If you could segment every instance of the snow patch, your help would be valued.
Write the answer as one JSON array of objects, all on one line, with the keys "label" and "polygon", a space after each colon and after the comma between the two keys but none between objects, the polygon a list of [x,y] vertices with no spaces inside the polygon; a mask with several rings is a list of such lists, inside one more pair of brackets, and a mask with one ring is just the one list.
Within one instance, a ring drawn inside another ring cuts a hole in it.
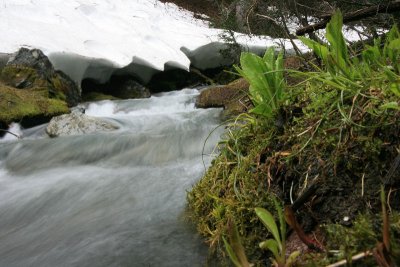
[{"label": "snow patch", "polygon": [[[40,49],[47,55],[56,68],[63,71],[79,84],[84,78],[91,78],[103,82],[107,81],[112,74],[135,74],[145,82],[149,80],[153,74],[170,66],[181,68],[187,70],[191,64],[200,69],[219,66],[224,63],[219,51],[225,47],[224,41],[220,39],[221,30],[209,28],[206,22],[195,18],[191,12],[183,11],[173,4],[164,4],[156,0],[94,0],[89,2],[82,0],[67,1],[61,0],[2,0],[0,4],[0,31],[3,37],[0,43],[0,53],[13,53],[21,47],[36,48]],[[238,36],[238,42],[249,50],[264,50],[267,46],[274,45],[276,41],[269,38],[258,39]]]}]

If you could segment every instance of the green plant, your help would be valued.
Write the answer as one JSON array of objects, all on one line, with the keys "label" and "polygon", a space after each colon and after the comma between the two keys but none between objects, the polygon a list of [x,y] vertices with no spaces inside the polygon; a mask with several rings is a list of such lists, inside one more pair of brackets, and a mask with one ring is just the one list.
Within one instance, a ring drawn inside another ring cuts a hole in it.
[{"label": "green plant", "polygon": [[231,219],[228,222],[228,229],[229,243],[224,236],[223,238],[222,236],[224,244],[229,257],[233,263],[236,267],[249,267],[251,266],[249,262],[248,261],[244,248],[242,244],[240,236],[236,226]]},{"label": "green plant", "polygon": [[[339,9],[332,17],[326,28],[326,34],[327,44],[321,44],[313,40],[301,36],[297,37],[314,52],[323,62],[328,75],[324,75],[323,71],[318,68],[317,79],[341,90],[368,88],[373,85],[378,81],[380,85],[384,84],[384,80],[389,79],[392,87],[398,89],[400,78],[399,74],[400,70],[400,66],[398,63],[400,56],[400,35],[397,27],[395,24],[387,35],[384,45],[379,38],[374,41],[374,46],[366,46],[361,53],[361,58],[354,53],[350,53],[345,41],[342,31],[343,18]],[[382,70],[385,75],[371,76]]]},{"label": "green plant", "polygon": [[[395,109],[399,110],[398,98],[400,95],[400,66],[399,62],[400,58],[400,35],[397,26],[393,26],[388,34],[384,43],[379,39],[374,40],[374,45],[365,47],[360,54],[352,53],[347,46],[342,32],[343,20],[341,12],[338,9],[332,17],[326,28],[326,34],[327,44],[322,44],[310,39],[300,36],[299,39],[311,49],[321,59],[326,71],[316,66],[316,72],[300,73],[299,74],[307,77],[318,84],[313,86],[327,86],[340,91],[337,98],[335,99],[327,110],[327,114],[335,108],[338,110],[345,123],[363,127],[362,125],[356,125],[351,116],[354,109],[358,108],[354,100],[364,98],[374,102],[380,102],[380,110]],[[345,103],[349,101],[353,101],[353,107],[348,111],[344,110]],[[369,111],[376,114],[380,112],[379,110]],[[379,90],[379,97],[375,94]]]},{"label": "green plant", "polygon": [[265,249],[271,251],[274,257],[272,260],[274,266],[281,267],[287,267],[292,266],[295,260],[299,255],[299,251],[293,251],[286,259],[286,224],[282,208],[278,201],[274,198],[275,207],[278,213],[279,225],[279,229],[276,223],[272,214],[268,211],[262,208],[255,208],[255,212],[262,222],[267,229],[272,233],[273,239],[269,239],[264,241],[259,244],[260,248]]},{"label": "green plant", "polygon": [[252,112],[266,117],[270,117],[279,109],[281,101],[285,98],[284,87],[285,89],[285,82],[283,74],[283,55],[281,51],[276,58],[275,55],[275,49],[272,47],[267,49],[263,57],[260,57],[252,53],[244,52],[241,54],[240,61],[241,67],[235,66],[235,68],[250,84],[249,90],[251,99],[255,107],[250,111]]},{"label": "green plant", "polygon": [[[372,75],[370,69],[373,68],[377,70],[382,70],[383,76],[388,80],[389,88],[392,93],[398,97],[400,97],[400,63],[399,65],[400,57],[400,33],[397,26],[395,24],[386,36],[386,41],[382,44],[382,40],[379,38],[374,41],[374,46],[367,46],[362,53],[362,59],[370,67],[367,70],[366,75]],[[393,102],[388,102],[382,105],[381,108],[386,109],[400,109],[399,104],[395,101],[391,101]]]},{"label": "green plant", "polygon": [[340,11],[337,11],[332,17],[330,21],[326,27],[326,34],[325,36],[328,41],[329,45],[321,44],[313,40],[301,36],[297,37],[306,45],[320,58],[321,58],[327,69],[330,74],[333,75],[341,74],[349,78],[353,76],[354,71],[351,65],[351,61],[342,31],[343,21],[342,15]]},{"label": "green plant", "polygon": [[[300,252],[296,251],[293,252],[286,258],[286,223],[282,208],[278,201],[274,198],[272,198],[276,209],[278,213],[279,225],[279,229],[273,215],[265,209],[259,207],[255,208],[255,213],[264,225],[272,235],[273,239],[268,239],[260,243],[259,247],[263,249],[268,250],[273,254],[272,262],[275,267],[288,267],[292,266],[296,258],[299,256]],[[245,267],[250,266],[243,247],[240,240],[241,240],[239,233],[235,225],[231,219],[228,223],[228,232],[229,242],[223,237],[224,244],[229,257],[236,267]]]}]

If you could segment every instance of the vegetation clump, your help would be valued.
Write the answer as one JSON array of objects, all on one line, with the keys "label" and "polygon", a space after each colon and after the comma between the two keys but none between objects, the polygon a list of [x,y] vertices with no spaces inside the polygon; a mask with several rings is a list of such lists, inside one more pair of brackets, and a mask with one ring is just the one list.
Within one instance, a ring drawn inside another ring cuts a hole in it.
[{"label": "vegetation clump", "polygon": [[61,100],[48,98],[48,93],[46,89],[23,89],[25,90],[18,89],[5,85],[0,82],[0,124],[4,124],[5,126],[14,121],[23,123],[27,120],[37,120],[41,122],[48,120],[52,117],[70,112],[66,103],[67,102]]},{"label": "vegetation clump", "polygon": [[[257,246],[270,235],[256,215],[255,208],[260,207],[271,212],[275,210],[274,196],[293,210],[296,222],[304,234],[303,239],[310,239],[307,250],[298,246],[294,248],[306,253],[299,257],[297,264],[303,266],[319,266],[337,261],[342,257],[351,262],[353,255],[362,250],[371,251],[356,261],[362,266],[396,264],[400,258],[394,241],[399,237],[398,221],[400,194],[400,119],[400,64],[400,33],[395,25],[384,40],[376,39],[372,46],[366,46],[359,52],[354,52],[346,45],[342,32],[342,16],[338,11],[327,26],[326,45],[302,37],[303,42],[311,48],[321,61],[321,65],[314,65],[312,71],[307,72],[289,71],[289,76],[301,77],[302,82],[291,87],[275,81],[284,77],[276,74],[284,72],[282,64],[276,64],[279,57],[271,56],[256,60],[258,64],[247,64],[252,77],[247,77],[250,85],[268,83],[279,87],[260,86],[257,90],[250,90],[250,98],[254,101],[253,113],[240,115],[235,121],[227,125],[226,137],[219,144],[220,153],[204,176],[188,195],[189,209],[192,218],[213,249],[224,257],[225,253],[222,237],[228,235],[227,226],[231,220],[235,222],[248,258],[256,266],[269,266],[271,254]],[[372,256],[377,250],[377,242],[389,237],[378,230],[387,227],[391,232],[391,250],[382,248],[390,248],[388,240],[380,250],[386,256]],[[381,185],[387,194],[387,209],[382,209]],[[275,67],[267,69],[259,68],[260,63]],[[332,249],[341,251],[339,256],[332,256]],[[367,214],[381,214],[373,220]],[[241,69],[247,66],[241,57]],[[385,218],[389,214],[389,219],[379,222],[379,218]],[[363,246],[354,246],[358,242],[362,242]],[[318,244],[318,249],[309,244]],[[343,237],[350,233],[352,238]],[[294,246],[287,241],[287,246]]]}]

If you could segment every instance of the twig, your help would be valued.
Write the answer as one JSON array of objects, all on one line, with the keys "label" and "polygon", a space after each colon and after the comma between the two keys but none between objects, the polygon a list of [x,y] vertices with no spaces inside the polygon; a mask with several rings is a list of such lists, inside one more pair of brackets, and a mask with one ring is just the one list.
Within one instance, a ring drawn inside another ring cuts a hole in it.
[{"label": "twig", "polygon": [[305,244],[306,244],[309,249],[312,249],[319,252],[323,252],[325,250],[324,249],[320,244],[308,237],[298,223],[296,219],[293,211],[290,206],[285,206],[284,210],[285,218],[287,224],[292,227],[292,228],[296,233],[301,241]]},{"label": "twig", "polygon": [[364,194],[364,187],[365,173],[363,173],[361,181],[362,188],[361,191],[361,195],[363,198]]},{"label": "twig", "polygon": [[19,135],[7,130],[1,129],[0,128],[0,132],[4,132],[12,135],[19,139],[21,138]]},{"label": "twig", "polygon": [[[374,16],[378,13],[392,13],[396,12],[400,10],[400,1],[395,1],[387,4],[377,5],[370,7],[364,8],[347,14],[343,16],[343,23],[354,21],[369,17]],[[307,33],[311,33],[316,30],[323,29],[329,21],[330,17],[328,17],[320,22],[301,28],[296,31],[296,34],[301,36]]]},{"label": "twig", "polygon": [[193,67],[191,67],[190,70],[190,72],[194,73],[201,77],[202,78],[211,85],[215,85],[216,84],[215,81],[210,78],[202,73],[201,72],[201,71]]},{"label": "twig", "polygon": [[269,20],[273,22],[278,25],[279,25],[279,21],[278,21],[275,19],[269,16],[257,13],[255,15]]},{"label": "twig", "polygon": [[[373,255],[371,251],[365,251],[367,252],[362,252],[353,256],[351,259],[352,259],[352,261],[358,260],[368,256],[372,256]],[[346,265],[348,263],[347,260],[342,260],[332,264],[331,264],[325,267],[337,267]]]},{"label": "twig", "polygon": [[253,11],[253,10],[257,3],[257,0],[255,0],[248,10],[246,16],[246,20],[249,34],[252,34],[251,31],[249,19],[250,15]]}]

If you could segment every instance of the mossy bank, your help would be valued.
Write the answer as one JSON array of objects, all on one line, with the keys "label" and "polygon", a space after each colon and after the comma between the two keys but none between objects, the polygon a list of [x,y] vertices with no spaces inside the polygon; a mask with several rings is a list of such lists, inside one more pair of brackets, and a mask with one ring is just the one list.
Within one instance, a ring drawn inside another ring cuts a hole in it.
[{"label": "mossy bank", "polygon": [[[283,65],[278,55],[277,59],[268,50],[263,58],[248,54],[242,54],[240,71],[250,82],[250,96],[255,106],[251,113],[240,115],[226,125],[226,133],[219,145],[219,154],[205,175],[188,194],[189,216],[196,224],[199,232],[204,235],[212,250],[229,266],[223,239],[229,237],[229,226],[232,221],[236,224],[249,261],[257,266],[271,266],[272,253],[259,247],[259,243],[273,237],[254,212],[255,207],[262,207],[277,215],[273,199],[277,198],[294,212],[295,219],[302,230],[284,233],[288,237],[286,252],[297,251],[301,253],[296,262],[297,266],[324,266],[346,258],[351,263],[351,258],[358,254],[363,255],[353,262],[353,266],[372,266],[389,263],[394,266],[400,262],[399,244],[400,232],[400,138],[400,91],[399,54],[395,45],[400,39],[400,34],[395,26],[389,34],[385,42],[376,39],[374,46],[368,46],[359,51],[359,57],[350,57],[341,34],[341,16],[338,12],[327,27],[327,37],[330,44],[322,45],[303,39],[308,46],[318,48],[316,54],[322,58],[323,65],[306,72],[288,71],[286,77],[301,81],[294,86],[287,86],[283,75]],[[386,246],[385,259],[379,259],[379,246]],[[233,245],[238,250],[237,239]],[[301,239],[301,231],[306,233]]]}]

